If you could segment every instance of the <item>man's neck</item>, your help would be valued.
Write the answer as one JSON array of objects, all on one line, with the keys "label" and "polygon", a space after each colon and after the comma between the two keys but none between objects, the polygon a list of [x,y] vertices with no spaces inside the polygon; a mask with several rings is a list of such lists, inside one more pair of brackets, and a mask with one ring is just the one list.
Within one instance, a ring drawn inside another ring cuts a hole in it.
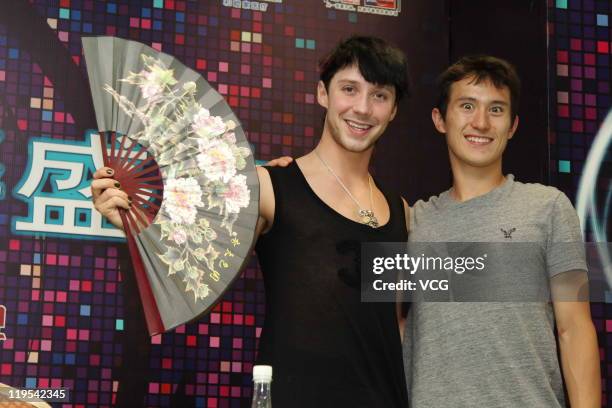
[{"label": "man's neck", "polygon": [[505,178],[502,172],[501,161],[486,167],[475,167],[467,165],[463,163],[459,163],[451,159],[451,166],[453,173],[453,184],[451,194],[453,199],[459,202],[463,202],[488,193],[505,182]]},{"label": "man's neck", "polygon": [[345,149],[339,145],[330,137],[323,136],[313,152],[307,155],[311,160],[318,161],[316,154],[348,185],[362,182],[368,178],[368,174],[369,164],[373,149],[362,152],[352,152]]}]

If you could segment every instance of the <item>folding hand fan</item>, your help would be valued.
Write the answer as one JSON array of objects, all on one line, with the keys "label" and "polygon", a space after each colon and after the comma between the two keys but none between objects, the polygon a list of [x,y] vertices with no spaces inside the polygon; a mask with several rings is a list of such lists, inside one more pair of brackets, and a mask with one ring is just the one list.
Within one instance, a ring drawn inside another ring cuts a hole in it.
[{"label": "folding hand fan", "polygon": [[258,212],[259,187],[253,158],[238,120],[222,97],[201,76],[172,57],[140,43],[111,37],[89,37],[82,40],[96,118],[101,140],[101,152],[105,165],[114,169],[114,177],[133,201],[131,211],[120,211],[150,334],[163,332],[195,318],[209,310],[239,274],[252,248]]}]

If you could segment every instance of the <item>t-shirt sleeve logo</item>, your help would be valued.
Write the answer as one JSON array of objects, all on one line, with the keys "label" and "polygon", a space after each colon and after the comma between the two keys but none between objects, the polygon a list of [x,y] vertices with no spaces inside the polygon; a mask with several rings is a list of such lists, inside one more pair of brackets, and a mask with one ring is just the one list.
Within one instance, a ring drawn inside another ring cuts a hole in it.
[{"label": "t-shirt sleeve logo", "polygon": [[508,230],[506,230],[502,228],[499,229],[503,232],[505,240],[506,239],[512,239],[512,233],[516,231],[516,228],[512,228]]}]

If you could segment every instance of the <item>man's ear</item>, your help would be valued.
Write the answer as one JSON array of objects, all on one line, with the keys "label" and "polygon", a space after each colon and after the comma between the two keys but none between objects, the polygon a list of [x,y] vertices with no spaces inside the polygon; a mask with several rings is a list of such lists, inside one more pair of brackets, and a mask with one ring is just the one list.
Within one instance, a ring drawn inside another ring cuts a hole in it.
[{"label": "man's ear", "polygon": [[390,117],[389,121],[391,121],[395,118],[397,111],[397,103],[396,103],[393,108],[393,110]]},{"label": "man's ear", "polygon": [[511,129],[510,128],[508,139],[511,139],[516,131],[519,123],[519,118],[518,116],[519,115],[515,116]]},{"label": "man's ear", "polygon": [[325,85],[323,81],[319,81],[317,87],[317,100],[319,104],[323,107],[327,109],[328,107],[328,96],[327,91]]},{"label": "man's ear", "polygon": [[437,131],[444,134],[446,133],[446,128],[444,118],[442,114],[438,108],[433,108],[431,114],[433,123]]}]

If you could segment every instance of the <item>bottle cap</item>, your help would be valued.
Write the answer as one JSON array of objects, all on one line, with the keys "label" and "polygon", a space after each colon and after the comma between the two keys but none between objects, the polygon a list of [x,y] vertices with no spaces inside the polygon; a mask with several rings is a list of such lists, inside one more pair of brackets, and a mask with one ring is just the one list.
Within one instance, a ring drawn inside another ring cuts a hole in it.
[{"label": "bottle cap", "polygon": [[255,365],[253,368],[253,380],[256,381],[262,381],[271,382],[272,380],[272,366],[268,365]]}]

